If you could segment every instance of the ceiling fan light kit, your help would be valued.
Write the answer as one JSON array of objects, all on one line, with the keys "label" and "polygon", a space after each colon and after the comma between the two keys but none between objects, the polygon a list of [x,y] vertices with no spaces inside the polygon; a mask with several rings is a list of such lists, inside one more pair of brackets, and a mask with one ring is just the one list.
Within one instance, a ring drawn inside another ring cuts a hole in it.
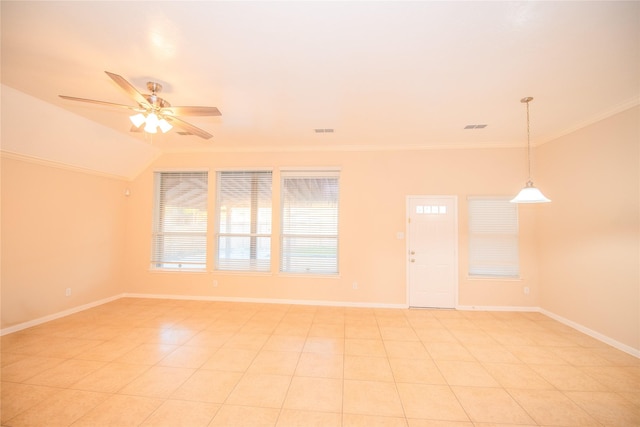
[{"label": "ceiling fan light kit", "polygon": [[534,99],[531,97],[526,97],[521,99],[521,103],[526,103],[527,119],[527,150],[528,172],[528,179],[524,188],[509,202],[516,203],[547,203],[552,201],[544,196],[542,192],[537,188],[535,187],[531,178],[531,158],[530,135],[529,103]]},{"label": "ceiling fan light kit", "polygon": [[146,123],[144,129],[145,132],[154,134],[157,133],[158,119],[158,118],[155,113],[151,113],[147,116],[146,121]]},{"label": "ceiling fan light kit", "polygon": [[133,125],[138,128],[146,121],[146,117],[142,113],[138,113],[138,114],[130,116],[130,119]]},{"label": "ceiling fan light kit", "polygon": [[63,99],[90,103],[132,110],[138,113],[128,117],[135,127],[139,128],[144,124],[144,131],[151,134],[157,134],[158,127],[164,134],[176,126],[182,129],[181,135],[195,135],[204,139],[210,139],[213,135],[183,120],[177,116],[221,116],[220,112],[216,107],[184,106],[173,107],[165,100],[157,95],[162,89],[162,85],[155,82],[148,82],[147,87],[152,93],[145,95],[140,92],[124,78],[116,74],[105,71],[108,76],[136,102],[139,106],[122,105],[103,101],[59,95]]},{"label": "ceiling fan light kit", "polygon": [[158,122],[158,126],[163,133],[165,133],[172,129],[173,127],[172,125],[163,118],[161,118]]},{"label": "ceiling fan light kit", "polygon": [[157,128],[159,128],[164,134],[173,128],[173,127],[168,121],[163,118],[158,119],[158,116],[154,113],[150,113],[145,118],[145,114],[139,113],[129,117],[132,123],[136,128],[140,128],[144,123],[146,125],[143,129],[145,132],[153,134],[157,133]]}]

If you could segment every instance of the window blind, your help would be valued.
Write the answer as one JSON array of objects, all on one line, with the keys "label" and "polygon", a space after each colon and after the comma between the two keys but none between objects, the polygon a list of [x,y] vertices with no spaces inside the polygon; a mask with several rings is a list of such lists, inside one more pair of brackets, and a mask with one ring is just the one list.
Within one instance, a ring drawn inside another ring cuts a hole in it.
[{"label": "window blind", "polygon": [[204,170],[195,172],[155,172],[155,199],[152,242],[152,250],[151,269],[205,270],[206,266],[208,173]]},{"label": "window blind", "polygon": [[468,201],[469,213],[469,276],[514,277],[519,277],[518,222],[518,215],[517,204],[510,203],[508,198],[470,197]]},{"label": "window blind", "polygon": [[280,271],[290,273],[319,274],[338,274],[338,228],[339,172],[315,172],[283,171],[281,175],[282,182],[281,191],[282,213]]},{"label": "window blind", "polygon": [[272,171],[218,171],[217,176],[217,236],[216,269],[220,270],[251,271],[270,271],[272,214]]}]

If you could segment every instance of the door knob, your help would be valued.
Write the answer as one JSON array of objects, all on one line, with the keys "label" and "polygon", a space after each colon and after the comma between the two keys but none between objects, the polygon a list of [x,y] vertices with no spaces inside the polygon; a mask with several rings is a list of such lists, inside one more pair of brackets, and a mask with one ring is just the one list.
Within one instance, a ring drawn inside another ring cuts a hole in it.
[{"label": "door knob", "polygon": [[415,262],[415,259],[410,259],[410,262],[413,262],[411,263]]},{"label": "door knob", "polygon": [[411,251],[410,254],[413,255],[416,253],[413,251]]}]

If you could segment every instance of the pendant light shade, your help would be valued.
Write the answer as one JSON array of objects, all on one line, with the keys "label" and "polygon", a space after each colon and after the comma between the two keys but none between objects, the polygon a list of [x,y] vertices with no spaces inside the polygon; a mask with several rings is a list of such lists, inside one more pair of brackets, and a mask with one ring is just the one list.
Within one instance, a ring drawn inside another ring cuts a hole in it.
[{"label": "pendant light shade", "polygon": [[510,202],[515,203],[547,203],[552,201],[544,196],[540,190],[534,186],[531,177],[531,158],[530,135],[529,103],[533,100],[533,97],[526,97],[521,100],[521,102],[526,104],[527,118],[527,150],[528,172],[528,179],[525,186]]},{"label": "pendant light shade", "polygon": [[157,115],[156,114],[152,112],[147,115],[146,122],[146,126],[153,127],[157,127],[158,123],[159,120]]},{"label": "pendant light shade", "polygon": [[141,113],[139,113],[137,114],[129,117],[134,126],[138,127],[138,128],[146,121],[146,117]]},{"label": "pendant light shade", "polygon": [[158,126],[162,132],[163,133],[165,133],[172,129],[173,127],[170,123],[163,118],[161,118],[158,123]]},{"label": "pendant light shade", "polygon": [[510,201],[513,203],[544,203],[551,202],[551,200],[544,196],[541,191],[537,188],[533,186],[533,182],[528,181],[525,187]]}]

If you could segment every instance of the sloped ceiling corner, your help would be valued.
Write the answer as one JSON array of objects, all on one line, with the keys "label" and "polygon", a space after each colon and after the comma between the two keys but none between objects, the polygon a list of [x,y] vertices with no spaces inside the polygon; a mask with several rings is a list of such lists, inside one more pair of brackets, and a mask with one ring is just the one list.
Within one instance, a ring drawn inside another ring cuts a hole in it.
[{"label": "sloped ceiling corner", "polygon": [[133,179],[156,158],[160,155],[160,150],[152,145],[139,140],[21,92],[5,85],[1,85],[1,101],[2,129],[1,150],[4,152],[92,171],[128,180]]}]

